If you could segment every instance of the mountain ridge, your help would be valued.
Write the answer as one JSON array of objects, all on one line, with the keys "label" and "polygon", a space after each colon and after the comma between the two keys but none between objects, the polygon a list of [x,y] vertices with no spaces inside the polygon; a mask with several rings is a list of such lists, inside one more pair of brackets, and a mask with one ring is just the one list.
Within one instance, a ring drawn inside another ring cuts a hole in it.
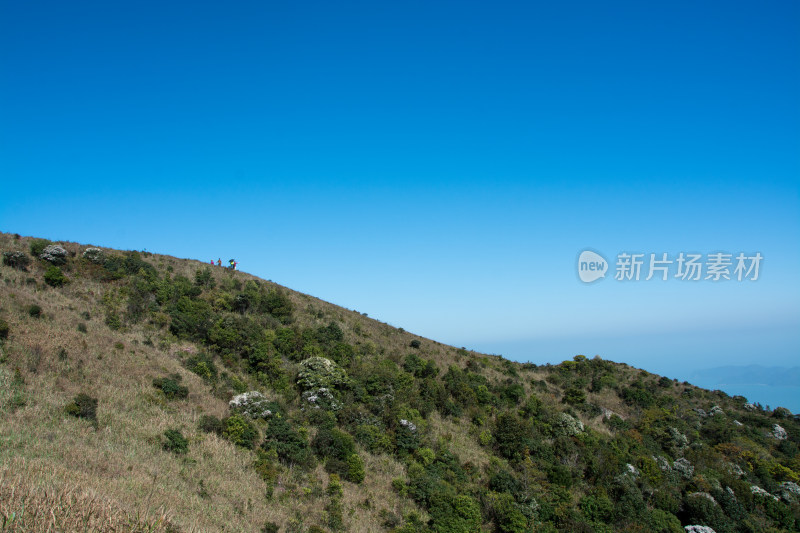
[{"label": "mountain ridge", "polygon": [[438,343],[246,273],[168,256],[1,234],[0,352],[1,411],[0,520],[21,531],[76,528],[80,519],[97,530],[222,531],[637,531],[683,531],[683,526],[704,525],[719,531],[797,531],[800,512],[793,490],[800,477],[800,423],[786,410],[763,411],[762,407],[617,363],[580,356],[555,366],[519,363]]}]

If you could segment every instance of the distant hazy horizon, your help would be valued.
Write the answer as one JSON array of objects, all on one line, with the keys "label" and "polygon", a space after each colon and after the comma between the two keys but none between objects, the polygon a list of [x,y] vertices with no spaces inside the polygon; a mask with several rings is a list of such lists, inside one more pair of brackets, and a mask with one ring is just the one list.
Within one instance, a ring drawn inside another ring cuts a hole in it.
[{"label": "distant hazy horizon", "polygon": [[621,337],[576,335],[562,337],[473,343],[466,347],[488,353],[499,354],[516,361],[540,364],[556,364],[580,354],[591,358],[597,355],[605,359],[626,364],[705,388],[722,390],[730,395],[741,395],[764,406],[785,407],[794,413],[800,413],[800,362],[795,351],[800,333],[791,326],[746,329],[735,332],[723,331],[689,331],[625,336]]}]

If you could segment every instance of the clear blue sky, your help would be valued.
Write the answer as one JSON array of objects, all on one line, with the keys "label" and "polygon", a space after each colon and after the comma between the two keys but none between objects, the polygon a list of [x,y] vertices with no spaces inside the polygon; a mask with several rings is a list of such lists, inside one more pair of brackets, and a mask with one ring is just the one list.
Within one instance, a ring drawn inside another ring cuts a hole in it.
[{"label": "clear blue sky", "polygon": [[[680,378],[691,368],[729,364],[798,365],[800,353],[800,5],[796,2],[289,2],[30,2],[0,4],[0,230],[206,260],[236,257],[244,270],[441,341],[536,362],[557,362],[576,353],[598,354]],[[758,282],[599,282],[586,286],[576,279],[576,254],[589,246],[613,260],[617,252],[760,252],[764,258]]]}]

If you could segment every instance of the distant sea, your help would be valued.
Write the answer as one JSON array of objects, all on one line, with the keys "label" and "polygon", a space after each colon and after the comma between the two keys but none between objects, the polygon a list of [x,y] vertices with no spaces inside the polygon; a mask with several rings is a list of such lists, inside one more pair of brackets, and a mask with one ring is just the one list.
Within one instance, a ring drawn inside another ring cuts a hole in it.
[{"label": "distant sea", "polygon": [[[469,347],[485,353],[504,354],[514,361],[557,364],[579,353],[591,358],[596,354],[607,360],[626,363],[632,366],[711,390],[720,390],[732,396],[739,395],[746,397],[749,402],[772,408],[785,407],[795,414],[800,414],[800,366],[796,366],[800,340],[783,343],[770,341],[781,335],[768,335],[761,331],[736,334],[728,332],[699,332],[694,333],[633,335],[621,337],[592,335],[478,343]],[[762,365],[750,364],[754,361],[761,361]]]},{"label": "distant sea", "polygon": [[772,409],[783,407],[788,409],[795,414],[800,413],[800,367],[768,367],[756,365],[745,366],[727,366],[704,369],[694,373],[685,379],[694,385],[713,390],[721,390],[732,396],[739,395],[746,397],[750,403],[759,403],[764,407],[768,406]]}]

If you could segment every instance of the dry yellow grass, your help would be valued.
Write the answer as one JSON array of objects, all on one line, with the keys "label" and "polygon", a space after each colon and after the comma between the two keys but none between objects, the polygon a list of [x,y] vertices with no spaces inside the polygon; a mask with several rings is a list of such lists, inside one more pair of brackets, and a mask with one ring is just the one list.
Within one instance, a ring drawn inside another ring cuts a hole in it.
[{"label": "dry yellow grass", "polygon": [[64,481],[70,475],[43,462],[17,459],[0,466],[0,532],[65,532],[69,531],[114,532],[156,532],[169,531],[172,524],[166,511],[149,515],[143,515],[123,507],[119,503],[94,490],[86,488],[80,484]]},{"label": "dry yellow grass", "polygon": [[[35,261],[27,273],[0,266],[0,316],[10,324],[11,337],[0,349],[0,483],[0,511],[17,531],[260,531],[266,522],[274,522],[284,530],[300,531],[312,525],[327,525],[325,488],[328,477],[321,465],[309,473],[287,467],[280,470],[271,499],[267,497],[267,486],[251,466],[256,454],[196,428],[202,414],[227,415],[228,402],[212,394],[210,387],[181,364],[181,360],[198,349],[190,343],[180,342],[161,327],[143,323],[114,332],[104,324],[103,298],[123,300],[118,282],[98,282],[66,271],[76,281],[56,290],[42,284],[43,266]],[[483,361],[482,374],[495,383],[508,378],[503,358],[463,352],[301,293],[286,291],[298,311],[299,326],[316,326],[333,321],[341,324],[347,342],[400,363],[409,352],[434,360],[443,373],[451,365],[462,367],[473,357]],[[382,531],[381,509],[400,517],[414,511],[425,521],[428,516],[412,502],[393,493],[391,480],[405,477],[405,467],[391,456],[375,456],[361,450],[367,476],[361,485],[343,482],[343,515],[348,532]],[[481,473],[489,463],[489,456],[469,424],[459,424],[433,413],[428,422],[432,439],[444,439],[461,460]],[[64,406],[81,391],[99,399],[97,427],[65,414]],[[168,401],[152,387],[153,378],[177,372],[190,391],[186,400]],[[548,384],[546,392],[533,389],[530,382],[544,379],[546,372],[516,367],[527,394],[534,393],[552,406],[561,400],[558,388]],[[163,256],[144,257],[158,267],[193,279],[195,271],[206,263]],[[189,452],[184,458],[162,450],[162,433],[171,428],[179,428],[189,441]],[[258,279],[250,275],[217,267],[209,268],[218,284]],[[0,251],[28,248],[29,240],[0,233]],[[43,316],[35,319],[26,312],[31,304],[41,305]],[[75,243],[63,243],[68,250],[78,255],[84,249]],[[601,395],[592,401],[622,409]],[[421,342],[418,350],[410,347],[412,339]],[[274,391],[263,391],[273,400],[279,397]],[[602,425],[584,420],[600,430]]]},{"label": "dry yellow grass", "polygon": [[[33,261],[28,273],[0,266],[0,314],[10,325],[11,337],[0,349],[0,505],[9,531],[259,531],[267,521],[278,523],[282,530],[326,524],[324,485],[328,477],[321,466],[309,473],[291,469],[281,471],[272,499],[266,497],[266,486],[251,466],[255,454],[195,428],[202,413],[223,416],[228,412],[227,402],[213,395],[204,381],[181,366],[181,358],[197,348],[181,343],[146,323],[113,332],[104,323],[103,295],[117,295],[117,283],[103,283],[83,278],[56,290],[42,284],[43,266]],[[362,453],[368,474],[363,484],[344,483],[344,518],[348,531],[367,532],[382,529],[377,510],[384,509],[399,516],[415,511],[425,519],[425,512],[393,493],[391,479],[404,477],[404,467],[392,457]],[[380,354],[398,359],[410,352],[409,342],[417,337],[356,313],[290,290],[288,294],[297,308],[314,310],[300,315],[299,325],[314,325],[334,320],[341,322],[347,339],[354,344],[372,343]],[[81,391],[98,398],[98,427],[65,414],[64,406]],[[177,372],[190,392],[186,400],[168,402],[152,386],[152,378]],[[178,427],[189,440],[189,454],[182,458],[161,449],[164,430]],[[172,266],[173,274],[191,277],[203,263],[156,255],[146,259],[161,267]],[[456,360],[455,349],[422,338],[421,355],[435,358],[442,369]],[[29,239],[14,241],[10,235],[0,234],[0,251],[28,248]],[[255,278],[245,273],[211,268],[218,284],[231,275],[242,282]],[[29,317],[27,310],[34,303],[42,308],[41,318]],[[84,248],[73,243],[60,243],[78,255]],[[76,278],[76,272],[65,271],[68,277]]]}]

